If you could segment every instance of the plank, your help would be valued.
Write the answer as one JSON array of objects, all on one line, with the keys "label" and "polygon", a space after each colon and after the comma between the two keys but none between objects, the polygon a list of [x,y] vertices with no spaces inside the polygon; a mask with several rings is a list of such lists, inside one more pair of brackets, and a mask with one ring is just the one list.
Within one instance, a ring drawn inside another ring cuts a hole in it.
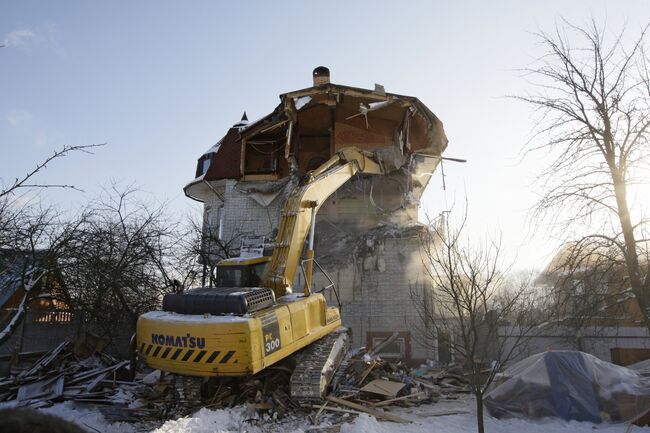
[{"label": "plank", "polygon": [[327,399],[332,402],[340,405],[345,406],[358,411],[364,412],[377,418],[399,423],[409,423],[413,421],[411,421],[393,414],[383,412],[376,410],[351,402],[332,396],[328,396]]},{"label": "plank", "polygon": [[397,394],[405,385],[404,383],[380,379],[375,379],[370,382],[361,388],[361,391],[367,392],[380,395],[391,397],[395,397]]},{"label": "plank", "polygon": [[382,401],[374,403],[371,403],[373,407],[381,407],[389,405],[393,403],[394,402],[405,400],[412,398],[426,397],[426,394],[421,392],[417,392],[417,393],[412,394],[387,400]]}]

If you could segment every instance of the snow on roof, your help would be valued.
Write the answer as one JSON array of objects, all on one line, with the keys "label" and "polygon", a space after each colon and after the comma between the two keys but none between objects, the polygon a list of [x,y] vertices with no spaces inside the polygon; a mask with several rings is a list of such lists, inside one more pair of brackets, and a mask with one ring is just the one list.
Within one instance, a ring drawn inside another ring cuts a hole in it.
[{"label": "snow on roof", "polygon": [[20,266],[14,266],[7,269],[0,269],[1,274],[0,277],[0,306],[3,306],[12,295],[18,291],[21,286],[22,282],[22,274]]},{"label": "snow on roof", "polygon": [[[30,258],[28,257],[26,252],[14,251],[2,251],[0,254],[0,307],[6,303],[10,297],[22,287],[23,283],[23,276],[27,268],[31,268]],[[42,252],[37,252],[38,256]]]},{"label": "snow on roof", "polygon": [[215,144],[211,147],[203,154],[204,156],[212,153],[216,153],[221,145],[223,141],[223,138],[220,140]]}]

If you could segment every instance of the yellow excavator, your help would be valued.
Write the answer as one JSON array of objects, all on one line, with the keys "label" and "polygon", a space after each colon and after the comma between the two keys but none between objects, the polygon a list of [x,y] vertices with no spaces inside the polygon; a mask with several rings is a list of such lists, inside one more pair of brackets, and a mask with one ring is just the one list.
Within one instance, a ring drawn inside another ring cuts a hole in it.
[{"label": "yellow excavator", "polygon": [[[289,195],[283,209],[272,257],[232,258],[217,263],[216,278],[217,286],[194,289],[181,294],[167,294],[163,300],[163,310],[145,313],[138,319],[136,335],[137,353],[150,367],[185,376],[212,377],[227,377],[251,375],[303,349],[304,356],[291,377],[291,396],[300,399],[317,399],[323,397],[328,383],[347,346],[347,333],[342,331],[339,308],[328,307],[322,294],[312,292],[315,216],[325,200],[355,174],[383,174],[383,168],[372,153],[349,147],[341,150],[318,168],[308,173]],[[292,293],[291,284],[300,265],[303,248],[308,237],[308,247],[304,261],[305,283],[303,293]]]}]

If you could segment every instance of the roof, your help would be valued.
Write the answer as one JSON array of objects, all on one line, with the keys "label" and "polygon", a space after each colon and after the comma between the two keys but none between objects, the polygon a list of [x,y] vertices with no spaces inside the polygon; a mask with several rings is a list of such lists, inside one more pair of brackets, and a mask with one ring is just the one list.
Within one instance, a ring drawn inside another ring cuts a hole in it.
[{"label": "roof", "polygon": [[[23,276],[31,270],[32,266],[32,261],[31,252],[16,250],[2,250],[0,253],[0,307],[4,305],[23,285]],[[36,261],[40,260],[45,256],[45,251],[36,251]]]},{"label": "roof", "polygon": [[[420,153],[440,155],[447,145],[447,141],[441,121],[416,97],[385,92],[381,86],[373,90],[329,83],[284,93],[279,95],[281,101],[272,112],[256,120],[247,123],[241,122],[230,128],[227,134],[199,158],[195,179],[183,187],[187,196],[203,202],[196,194],[202,191],[208,192],[208,188],[203,186],[206,182],[224,179],[240,179],[242,175],[242,142],[258,134],[277,134],[281,128],[289,128],[290,121],[301,123],[308,114],[303,113],[323,104],[332,105],[332,95],[336,95],[336,103],[337,111],[346,112],[341,122],[352,128],[347,121],[358,116],[365,116],[367,125],[367,112],[380,113],[381,118],[400,124],[405,117],[405,109],[418,114],[418,118],[408,131],[418,143]],[[354,101],[354,108],[344,99],[340,101],[338,95],[342,95],[350,101]],[[203,172],[206,166],[208,171]],[[282,176],[286,175],[287,168]]]}]

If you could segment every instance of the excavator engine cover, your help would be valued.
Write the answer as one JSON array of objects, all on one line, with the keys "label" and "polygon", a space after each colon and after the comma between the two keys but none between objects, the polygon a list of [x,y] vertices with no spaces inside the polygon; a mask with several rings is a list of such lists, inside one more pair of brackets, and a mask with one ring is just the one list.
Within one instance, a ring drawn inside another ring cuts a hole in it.
[{"label": "excavator engine cover", "polygon": [[269,288],[223,288],[207,287],[192,290],[183,294],[166,294],[163,299],[163,311],[185,314],[232,314],[241,315],[254,312],[275,305],[275,298],[273,290]]}]

